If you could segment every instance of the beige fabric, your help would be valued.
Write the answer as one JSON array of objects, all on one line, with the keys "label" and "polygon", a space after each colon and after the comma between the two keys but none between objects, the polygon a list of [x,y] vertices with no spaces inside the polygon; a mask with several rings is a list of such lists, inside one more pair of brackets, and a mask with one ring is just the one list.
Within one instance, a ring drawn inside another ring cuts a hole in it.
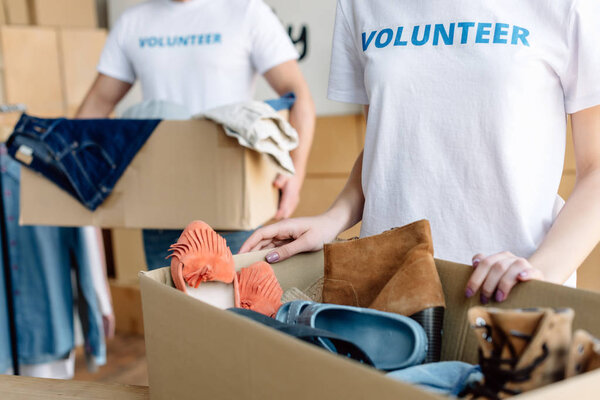
[{"label": "beige fabric", "polygon": [[206,118],[223,125],[226,134],[237,139],[240,145],[273,156],[282,168],[293,174],[295,170],[289,152],[297,147],[299,142],[299,136],[295,129],[270,106],[264,102],[252,101],[215,108],[194,116],[194,118]]}]

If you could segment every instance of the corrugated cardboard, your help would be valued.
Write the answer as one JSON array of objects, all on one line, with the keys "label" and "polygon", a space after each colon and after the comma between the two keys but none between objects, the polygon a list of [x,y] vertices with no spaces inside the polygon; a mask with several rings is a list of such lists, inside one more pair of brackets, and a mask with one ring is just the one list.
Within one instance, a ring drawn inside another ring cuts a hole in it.
[{"label": "corrugated cardboard", "polygon": [[31,14],[31,20],[34,25],[57,27],[80,28],[98,28],[98,22],[96,4],[96,0],[28,0]]},{"label": "corrugated cardboard", "polygon": [[58,33],[59,45],[64,87],[66,105],[68,117],[73,117],[81,104],[92,85],[97,74],[96,67],[105,43],[107,34],[105,30],[101,29],[93,29],[59,28]]},{"label": "corrugated cardboard", "polygon": [[[64,115],[65,109],[64,98],[58,53],[57,34],[55,30],[46,28],[11,26],[5,26],[0,28],[4,82],[4,100],[8,103],[21,103],[26,105],[28,112],[40,116],[54,117]],[[18,118],[17,114],[1,116],[2,122],[14,124]]]},{"label": "corrugated cardboard", "polygon": [[[140,273],[151,399],[218,399],[355,400],[373,399],[384,400],[412,399],[421,400],[445,398],[390,379],[372,369],[294,339],[246,319],[215,308],[189,297],[173,288],[169,268]],[[477,299],[465,299],[464,287],[473,268],[438,260],[437,265],[443,285],[448,309],[445,317],[442,356],[444,360],[477,361],[475,337],[468,326],[466,316],[468,308],[477,304]],[[595,312],[600,306],[600,294],[572,289],[542,282],[528,282],[515,288],[508,301],[498,306],[507,308],[539,306],[572,307],[576,313],[573,327],[586,329],[596,335],[600,335],[600,321]],[[273,267],[283,288],[304,287],[323,274],[323,252],[298,255]],[[579,400],[597,398],[597,387],[600,380],[600,370],[520,396],[515,398],[543,400],[575,397]],[[234,256],[238,269],[264,258],[266,251]]]},{"label": "corrugated cardboard", "polygon": [[351,170],[357,157],[360,153],[364,145],[364,141],[363,132],[365,128],[364,121],[361,115],[348,115],[346,116],[337,116],[321,117],[317,118],[313,143],[307,166],[307,173],[310,177],[313,174],[348,174]]},{"label": "corrugated cardboard", "polygon": [[7,24],[12,25],[29,25],[31,22],[30,10],[29,9],[28,0],[2,0],[0,3],[3,7]]},{"label": "corrugated cardboard", "polygon": [[143,335],[144,331],[141,299],[138,284],[125,284],[112,280],[109,283],[114,310],[115,322],[115,331],[122,334]]},{"label": "corrugated cardboard", "polygon": [[138,153],[117,184],[108,199],[93,213],[86,209],[76,200],[45,178],[27,169],[22,167],[21,188],[21,210],[20,223],[25,224],[69,226],[94,225],[109,228],[147,228],[182,229],[192,220],[202,219],[216,229],[227,230],[253,229],[270,219],[276,212],[278,201],[278,192],[271,184],[279,170],[270,157],[241,147],[236,140],[226,136],[220,126],[206,120],[163,121]]}]

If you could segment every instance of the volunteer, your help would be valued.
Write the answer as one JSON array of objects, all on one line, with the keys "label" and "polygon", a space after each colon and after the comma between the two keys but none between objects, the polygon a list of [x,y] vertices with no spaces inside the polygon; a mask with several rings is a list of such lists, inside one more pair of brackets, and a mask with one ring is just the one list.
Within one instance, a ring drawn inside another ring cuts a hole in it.
[{"label": "volunteer", "polygon": [[[362,220],[361,236],[368,236],[424,218],[430,220],[436,257],[475,266],[465,291],[468,298],[480,291],[481,301],[503,301],[517,282],[536,279],[564,284],[600,240],[600,49],[596,43],[600,35],[600,3],[596,0],[561,0],[549,2],[515,0],[486,2],[430,0],[417,2],[406,0],[338,0],[329,86],[329,99],[366,105],[368,113],[366,143],[342,192],[327,213],[314,217],[286,220],[256,231],[243,246],[241,252],[278,247],[266,255],[269,262],[278,262],[300,252],[315,251],[336,238],[338,234]],[[556,195],[561,178],[565,148],[566,114],[571,114],[578,181],[566,204]]]},{"label": "volunteer", "polygon": [[[291,110],[289,120],[299,133],[300,141],[299,147],[291,153],[296,172],[295,176],[279,175],[273,184],[281,190],[281,201],[276,215],[277,219],[289,217],[297,206],[313,135],[315,119],[314,104],[297,62],[298,54],[280,22],[269,7],[261,0],[155,0],[142,3],[127,10],[120,18],[111,31],[98,66],[99,74],[77,114],[77,118],[103,118],[108,117],[136,80],[140,81],[144,99],[166,100],[186,107],[193,114],[224,105],[252,100],[257,73],[262,74],[278,94],[294,92],[297,99]],[[177,240],[180,231],[145,231],[144,235],[149,268],[164,266],[167,247]],[[235,254],[250,232],[239,231],[223,234]]]}]

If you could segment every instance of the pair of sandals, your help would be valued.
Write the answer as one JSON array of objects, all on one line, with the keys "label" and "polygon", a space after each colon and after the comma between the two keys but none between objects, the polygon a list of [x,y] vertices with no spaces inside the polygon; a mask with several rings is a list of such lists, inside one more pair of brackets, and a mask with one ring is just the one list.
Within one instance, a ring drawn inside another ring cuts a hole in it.
[{"label": "pair of sandals", "polygon": [[283,304],[273,319],[244,309],[231,309],[231,311],[332,352],[342,355],[384,371],[393,371],[421,364],[427,355],[428,340],[424,330],[415,320],[398,314],[363,308],[299,300]]}]

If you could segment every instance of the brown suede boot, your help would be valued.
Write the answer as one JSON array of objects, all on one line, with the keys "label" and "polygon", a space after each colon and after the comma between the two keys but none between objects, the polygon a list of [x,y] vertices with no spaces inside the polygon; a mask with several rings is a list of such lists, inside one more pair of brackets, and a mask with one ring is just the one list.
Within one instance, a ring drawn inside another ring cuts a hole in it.
[{"label": "brown suede boot", "polygon": [[567,365],[566,376],[567,378],[600,368],[600,340],[594,337],[587,332],[582,330],[575,331]]},{"label": "brown suede boot", "polygon": [[429,339],[429,350],[426,362],[439,361],[441,348],[441,334],[445,301],[442,288],[433,257],[433,248],[429,223],[426,219],[388,231],[378,235],[361,239],[325,245],[325,278],[323,290],[323,302],[371,308],[412,317],[424,327]]},{"label": "brown suede boot", "polygon": [[493,399],[504,398],[541,387],[555,382],[564,378],[568,355],[571,342],[571,328],[574,312],[570,309],[555,310],[546,308],[515,310],[504,310],[492,308],[474,307],[468,311],[468,319],[478,339],[480,364],[484,375],[484,381],[470,390],[474,398],[486,398]]}]

